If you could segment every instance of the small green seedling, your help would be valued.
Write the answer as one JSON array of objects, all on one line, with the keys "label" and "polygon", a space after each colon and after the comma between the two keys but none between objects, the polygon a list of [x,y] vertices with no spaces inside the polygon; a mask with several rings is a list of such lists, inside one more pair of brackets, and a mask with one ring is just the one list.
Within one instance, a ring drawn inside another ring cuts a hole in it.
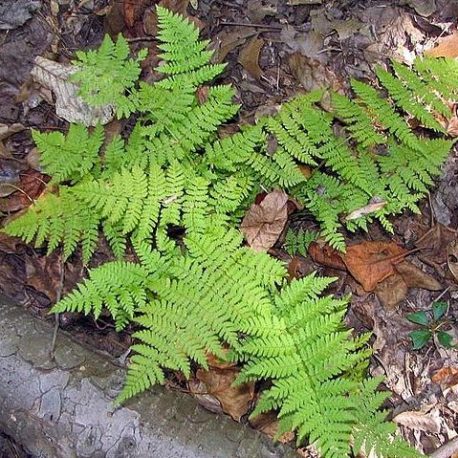
[{"label": "small green seedling", "polygon": [[421,311],[408,314],[406,318],[413,323],[421,325],[422,329],[416,330],[409,333],[414,350],[418,350],[422,348],[435,336],[440,345],[446,348],[452,348],[457,346],[452,344],[453,336],[442,329],[450,325],[450,321],[445,319],[444,316],[448,308],[448,304],[442,301],[440,302],[435,302],[430,311]]}]

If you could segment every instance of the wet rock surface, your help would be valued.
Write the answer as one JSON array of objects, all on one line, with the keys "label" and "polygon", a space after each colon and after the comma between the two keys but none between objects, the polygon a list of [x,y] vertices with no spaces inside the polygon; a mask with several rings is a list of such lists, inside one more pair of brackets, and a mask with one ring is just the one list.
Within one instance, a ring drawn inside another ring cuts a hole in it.
[{"label": "wet rock surface", "polygon": [[272,442],[266,437],[223,416],[216,416],[202,409],[189,397],[183,394],[170,392],[161,387],[157,387],[116,410],[111,403],[121,387],[124,376],[124,369],[115,365],[108,356],[99,355],[75,342],[61,331],[58,336],[55,352],[51,354],[53,329],[51,325],[35,318],[20,308],[0,299],[0,428],[4,445],[8,436],[25,449],[24,456],[65,458],[128,457],[193,458],[258,457],[262,458],[293,457],[295,453],[286,447]]}]

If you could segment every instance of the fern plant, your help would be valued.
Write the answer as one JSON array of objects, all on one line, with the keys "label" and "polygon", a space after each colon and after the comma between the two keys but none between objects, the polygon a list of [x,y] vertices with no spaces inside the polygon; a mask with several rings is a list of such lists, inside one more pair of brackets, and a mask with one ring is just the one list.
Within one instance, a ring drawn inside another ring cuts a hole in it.
[{"label": "fern plant", "polygon": [[284,246],[287,252],[292,256],[299,254],[303,256],[307,256],[307,251],[310,245],[317,237],[317,233],[314,231],[305,231],[301,229],[295,233],[293,230],[289,229],[286,235]]},{"label": "fern plant", "polygon": [[[4,230],[40,245],[46,242],[50,252],[62,244],[64,259],[72,255],[81,244],[84,262],[89,263],[101,230],[119,259],[90,270],[88,279],[53,307],[54,312],[77,311],[98,317],[104,308],[110,312],[119,331],[132,323],[135,341],[125,386],[118,398],[119,403],[164,380],[167,370],[178,370],[190,376],[193,361],[206,368],[208,352],[223,356],[222,347],[231,347],[231,357],[243,365],[239,381],[269,379],[272,386],[263,393],[254,414],[275,408],[280,415],[281,430],[296,430],[299,438],[315,442],[325,457],[341,457],[362,451],[386,458],[417,456],[402,440],[393,438],[394,427],[379,408],[387,396],[376,391],[379,379],[364,380],[364,368],[368,361],[367,336],[354,339],[342,323],[347,301],[321,295],[332,280],[311,276],[287,283],[285,267],[275,259],[245,247],[237,227],[246,209],[261,189],[282,187],[302,200],[321,225],[320,235],[337,248],[345,249],[341,226],[356,230],[377,219],[390,231],[388,216],[407,208],[415,211],[418,200],[426,193],[452,145],[436,118],[450,114],[447,101],[456,96],[458,81],[442,77],[458,64],[444,60],[418,60],[412,69],[393,63],[394,73],[379,69],[378,77],[385,90],[355,81],[353,99],[334,93],[330,112],[320,108],[321,91],[300,96],[283,105],[276,116],[263,118],[254,125],[242,126],[239,132],[220,139],[217,128],[234,117],[239,107],[233,103],[233,88],[209,84],[225,67],[211,63],[211,55],[193,23],[158,6],[160,65],[156,70],[164,77],[153,84],[137,83],[143,53],[133,59],[123,37],[115,43],[106,38],[100,50],[77,54],[81,70],[74,78],[81,83],[81,94],[89,103],[113,103],[120,117],[137,112],[137,122],[127,141],[118,135],[104,145],[103,129],[71,126],[67,135],[34,133],[44,170],[53,176],[51,185],[26,213],[11,221]],[[405,120],[409,116],[442,137],[431,140],[418,136]],[[306,233],[288,237],[287,246],[301,254],[311,237]],[[309,179],[299,171],[302,163],[313,168]],[[127,245],[132,249],[129,262],[122,259]]]}]

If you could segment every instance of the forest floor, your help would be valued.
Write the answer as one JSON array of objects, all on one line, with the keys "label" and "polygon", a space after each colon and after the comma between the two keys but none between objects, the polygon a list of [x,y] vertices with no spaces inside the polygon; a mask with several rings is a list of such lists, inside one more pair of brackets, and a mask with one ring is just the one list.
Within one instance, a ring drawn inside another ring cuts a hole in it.
[{"label": "forest floor", "polygon": [[[458,298],[458,166],[456,149],[444,166],[444,173],[417,215],[407,213],[393,220],[396,234],[390,235],[374,224],[367,233],[347,234],[347,244],[358,246],[361,275],[351,276],[340,257],[319,243],[312,245],[309,256],[288,256],[281,237],[270,253],[288,262],[290,276],[299,277],[316,270],[321,274],[339,277],[330,292],[338,295],[353,294],[346,322],[359,333],[371,330],[374,353],[370,369],[372,375],[385,375],[385,386],[393,392],[389,405],[392,416],[406,438],[427,454],[458,436],[458,351],[442,347],[436,337],[420,350],[413,350],[409,333],[420,328],[406,319],[407,313],[430,310],[439,299],[447,304],[446,316],[452,337],[457,338]],[[241,110],[237,123],[251,122],[295,94],[317,88],[348,89],[350,78],[372,80],[374,67],[393,58],[408,63],[456,31],[458,12],[458,1],[448,0],[321,0],[161,0],[160,4],[187,15],[199,26],[215,51],[215,60],[228,63],[222,81],[235,85]],[[156,76],[151,71],[158,59],[155,47],[156,19],[153,0],[48,0],[20,0],[12,2],[0,1],[0,222],[27,208],[43,191],[49,178],[40,172],[37,154],[31,138],[31,129],[65,131],[68,122],[56,116],[52,93],[32,80],[30,73],[37,55],[68,64],[75,50],[97,47],[106,32],[114,36],[121,32],[131,41],[134,51],[147,46],[149,55],[143,66],[142,78],[149,81]],[[0,233],[0,291],[47,320],[50,306],[74,287],[88,271],[80,256],[73,256],[64,266],[59,251],[47,257],[44,252]],[[256,393],[237,393],[220,379],[196,378],[187,385],[177,377],[170,380],[170,388],[201,392],[202,383],[210,395],[195,397],[207,408],[224,411],[245,422],[250,404]],[[130,347],[130,333],[116,333],[109,319],[94,320],[73,314],[61,314],[59,323],[79,338],[118,357]],[[315,229],[315,223],[304,211],[291,214],[289,224],[296,229]],[[384,250],[388,250],[396,243],[410,252],[400,264],[391,264]],[[383,261],[385,255],[389,274],[379,278],[365,264],[371,256]],[[252,425],[270,435],[275,429],[275,421],[270,415]],[[91,265],[98,265],[112,256],[102,240]],[[367,254],[367,241],[385,241],[379,252]],[[113,120],[106,128],[115,132],[126,128],[125,124]],[[364,289],[361,285],[371,275],[376,279],[374,288]],[[310,447],[299,450],[302,456],[314,456]],[[448,45],[458,54],[458,45],[456,40]]]}]

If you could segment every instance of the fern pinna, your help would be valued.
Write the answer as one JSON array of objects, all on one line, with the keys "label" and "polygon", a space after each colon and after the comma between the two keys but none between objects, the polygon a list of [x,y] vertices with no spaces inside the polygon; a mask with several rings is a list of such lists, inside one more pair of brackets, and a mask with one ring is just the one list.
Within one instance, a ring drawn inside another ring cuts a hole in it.
[{"label": "fern pinna", "polygon": [[[115,43],[106,38],[100,50],[77,54],[80,72],[75,75],[89,104],[112,103],[120,118],[138,112],[137,122],[127,141],[118,135],[106,142],[101,126],[89,131],[83,126],[71,126],[67,135],[34,133],[44,170],[52,176],[51,186],[23,215],[9,222],[4,231],[40,245],[47,241],[49,252],[63,244],[63,258],[69,258],[81,245],[84,262],[90,262],[101,230],[118,259],[89,271],[89,278],[54,307],[53,312],[78,311],[98,317],[105,308],[111,313],[118,331],[133,323],[135,343],[125,385],[118,398],[119,403],[164,380],[167,369],[190,375],[193,362],[206,368],[208,352],[223,356],[222,348],[231,347],[231,357],[243,364],[239,381],[268,379],[272,386],[264,391],[253,415],[272,408],[279,412],[281,431],[296,430],[298,438],[314,442],[325,457],[341,457],[361,451],[390,458],[417,456],[402,440],[394,438],[394,427],[380,408],[387,395],[376,390],[380,380],[363,378],[369,354],[365,346],[367,337],[353,338],[342,322],[347,302],[322,295],[331,280],[310,276],[287,283],[285,268],[279,261],[245,247],[237,227],[247,207],[261,189],[283,188],[298,197],[321,224],[320,235],[337,248],[344,249],[341,224],[354,231],[377,219],[390,231],[388,216],[407,208],[414,211],[451,147],[438,120],[451,115],[447,102],[457,95],[458,81],[442,77],[458,65],[455,61],[419,59],[412,69],[393,62],[393,72],[379,69],[377,74],[383,90],[354,80],[354,98],[333,93],[331,110],[321,109],[322,93],[318,91],[298,97],[283,105],[278,114],[241,127],[237,133],[219,139],[217,129],[237,113],[232,87],[209,85],[225,68],[214,63],[194,24],[158,6],[160,65],[156,70],[164,77],[151,84],[137,82],[143,52],[135,59],[130,58],[126,41],[120,36]],[[303,254],[311,237],[305,233],[286,239],[290,250]],[[412,117],[424,128],[436,132],[435,140],[415,135],[405,118]],[[312,174],[307,180],[298,165],[310,166]],[[122,260],[128,244],[135,261]],[[181,228],[180,236],[171,236],[175,227]]]}]

